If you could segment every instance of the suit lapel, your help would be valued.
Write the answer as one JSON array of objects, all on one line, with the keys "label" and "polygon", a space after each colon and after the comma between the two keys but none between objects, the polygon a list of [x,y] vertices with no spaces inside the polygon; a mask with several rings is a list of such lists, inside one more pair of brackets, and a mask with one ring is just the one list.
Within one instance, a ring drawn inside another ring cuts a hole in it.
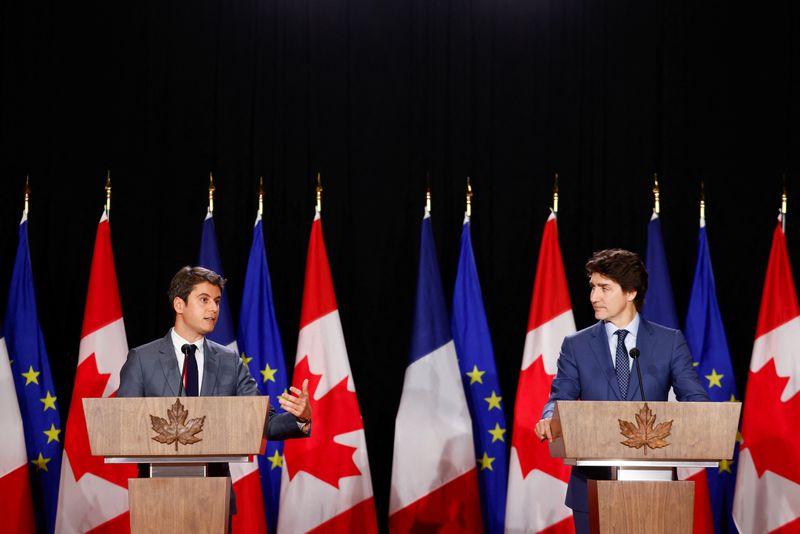
[{"label": "suit lapel", "polygon": [[217,354],[212,348],[208,342],[204,338],[204,364],[203,377],[200,395],[203,396],[212,396],[216,384],[217,374],[219,367],[219,359]]},{"label": "suit lapel", "polygon": [[163,396],[177,396],[180,389],[180,372],[170,331],[162,340],[159,347],[159,358],[169,391],[163,391]]},{"label": "suit lapel", "polygon": [[598,363],[600,369],[602,369],[606,377],[618,399],[621,399],[620,391],[616,373],[611,364],[612,360],[609,346],[608,339],[603,321],[599,321],[591,330],[591,334],[593,338],[591,344],[594,355]]}]

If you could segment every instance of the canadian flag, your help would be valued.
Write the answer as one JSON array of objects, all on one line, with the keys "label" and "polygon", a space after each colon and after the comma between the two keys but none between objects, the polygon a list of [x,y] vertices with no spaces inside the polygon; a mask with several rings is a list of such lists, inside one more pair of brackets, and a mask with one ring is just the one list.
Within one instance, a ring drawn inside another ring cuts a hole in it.
[{"label": "canadian flag", "polygon": [[733,508],[734,521],[743,534],[774,532],[800,532],[800,442],[797,438],[797,427],[800,417],[800,313],[783,231],[779,222],[774,232],[744,400],[741,441]]},{"label": "canadian flag", "polygon": [[278,528],[279,533],[316,532],[356,532],[368,534],[378,530],[363,424],[340,322],[328,260],[323,238],[320,215],[317,211],[312,226],[308,251],[298,344],[293,380],[294,386],[300,387],[306,378],[309,382],[308,388],[312,412],[311,435],[304,439],[293,439],[285,441]]},{"label": "canadian flag", "polygon": [[575,332],[575,326],[558,238],[556,216],[551,213],[546,223],[540,249],[532,299],[515,406],[512,445],[509,463],[508,492],[506,514],[506,533],[525,533],[546,531],[550,534],[574,532],[571,510],[564,505],[570,470],[561,460],[550,457],[547,443],[539,441],[534,432],[535,423],[540,419],[541,410],[549,397],[551,383],[556,373],[560,347],[565,336]]},{"label": "canadian flag", "polygon": [[128,351],[112,251],[108,214],[104,211],[97,230],[79,352],[78,365],[66,429],[55,532],[61,533],[84,532],[91,530],[98,532],[119,532],[129,529],[127,481],[136,477],[135,465],[105,464],[103,458],[91,455],[82,403],[82,399],[114,396],[119,384],[119,373]]},{"label": "canadian flag", "polygon": [[0,457],[0,496],[0,513],[4,526],[9,532],[24,533],[32,533],[36,531],[26,453],[22,421],[4,338],[0,337],[0,450],[4,451]]}]

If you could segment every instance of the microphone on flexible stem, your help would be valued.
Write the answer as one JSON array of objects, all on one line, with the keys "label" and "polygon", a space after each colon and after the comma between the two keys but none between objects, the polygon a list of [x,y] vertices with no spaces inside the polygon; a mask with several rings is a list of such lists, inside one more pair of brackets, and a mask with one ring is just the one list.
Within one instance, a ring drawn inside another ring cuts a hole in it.
[{"label": "microphone on flexible stem", "polygon": [[181,378],[179,388],[179,392],[178,397],[182,396],[184,388],[184,384],[187,365],[187,359],[189,355],[191,348],[191,344],[185,344],[181,346],[181,351],[184,355],[184,361],[183,366],[181,372]]},{"label": "microphone on flexible stem", "polygon": [[642,401],[646,403],[643,387],[642,379],[639,362],[640,351],[634,347],[629,352],[630,357],[634,360],[639,381],[639,385]]}]

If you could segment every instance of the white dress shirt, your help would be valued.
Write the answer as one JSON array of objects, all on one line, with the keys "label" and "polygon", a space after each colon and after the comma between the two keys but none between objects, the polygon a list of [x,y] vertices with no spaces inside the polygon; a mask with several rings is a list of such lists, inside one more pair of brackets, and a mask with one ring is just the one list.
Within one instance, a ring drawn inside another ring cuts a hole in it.
[{"label": "white dress shirt", "polygon": [[198,370],[198,396],[202,390],[204,362],[204,338],[201,338],[193,343],[186,340],[176,333],[175,329],[171,328],[171,337],[177,359],[179,372],[183,372],[183,368],[185,356],[181,350],[181,347],[185,344],[194,344],[197,348],[195,354]]},{"label": "white dress shirt", "polygon": [[640,320],[638,313],[636,313],[632,321],[627,325],[621,328],[616,327],[612,322],[605,322],[604,324],[608,338],[612,367],[616,367],[616,351],[619,337],[614,333],[623,329],[628,331],[624,341],[627,352],[629,355],[629,369],[631,369],[633,360],[630,356],[630,350],[636,347],[636,342]]}]

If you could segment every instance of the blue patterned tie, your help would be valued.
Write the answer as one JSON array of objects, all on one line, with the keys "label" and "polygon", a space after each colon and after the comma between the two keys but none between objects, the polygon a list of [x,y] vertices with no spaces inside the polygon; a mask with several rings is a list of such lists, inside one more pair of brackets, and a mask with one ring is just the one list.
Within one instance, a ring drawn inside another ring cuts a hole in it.
[{"label": "blue patterned tie", "polygon": [[627,399],[627,393],[630,377],[629,358],[624,342],[625,338],[629,332],[621,328],[614,333],[618,336],[618,341],[616,351],[615,366],[621,397],[623,400]]}]

